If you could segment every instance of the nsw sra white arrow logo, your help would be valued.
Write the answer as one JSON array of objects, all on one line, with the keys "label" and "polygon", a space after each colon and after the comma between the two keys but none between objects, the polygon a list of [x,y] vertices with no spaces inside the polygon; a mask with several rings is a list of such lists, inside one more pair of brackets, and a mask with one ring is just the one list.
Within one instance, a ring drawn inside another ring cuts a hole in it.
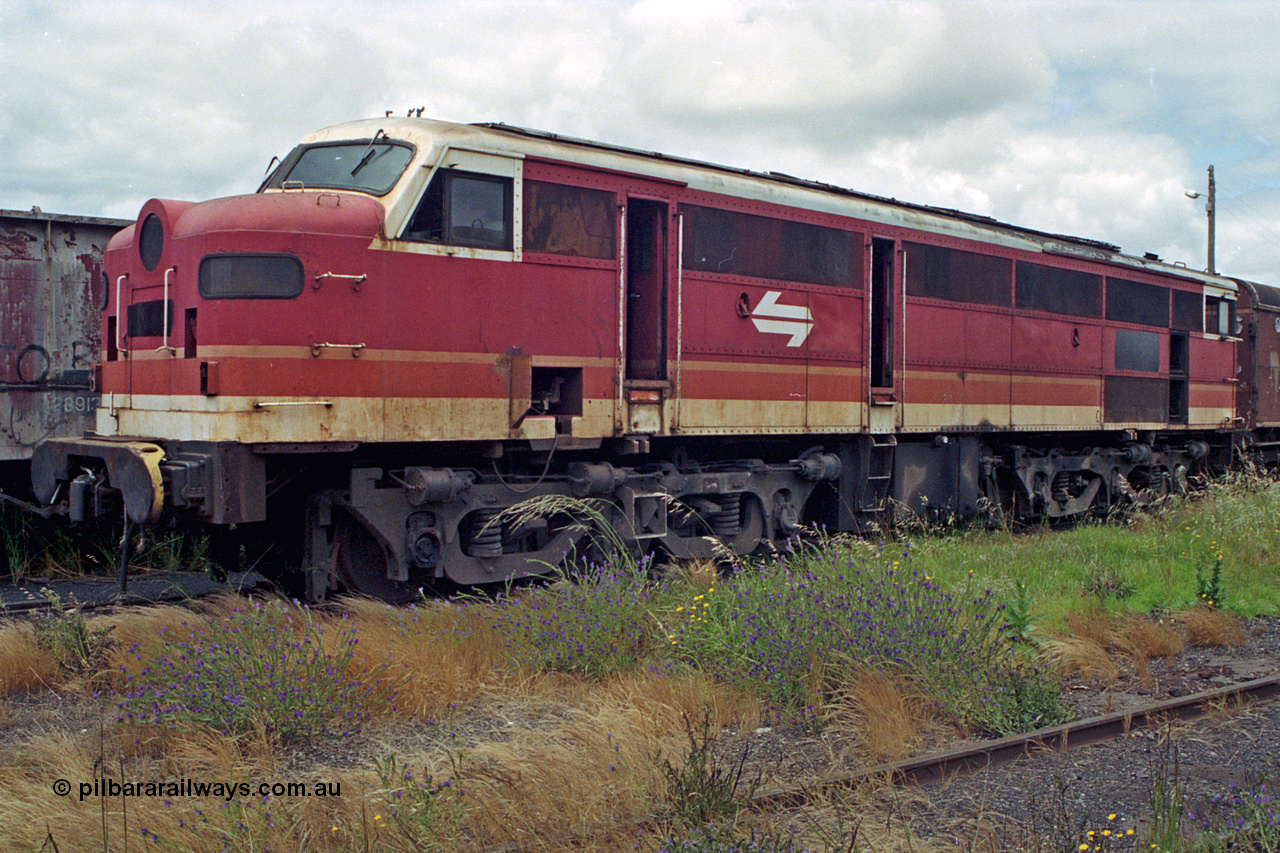
[{"label": "nsw sra white arrow logo", "polygon": [[780,291],[768,291],[749,315],[757,330],[763,333],[791,335],[786,347],[798,347],[803,345],[814,325],[809,307],[805,306],[778,304],[777,300],[782,296]]}]

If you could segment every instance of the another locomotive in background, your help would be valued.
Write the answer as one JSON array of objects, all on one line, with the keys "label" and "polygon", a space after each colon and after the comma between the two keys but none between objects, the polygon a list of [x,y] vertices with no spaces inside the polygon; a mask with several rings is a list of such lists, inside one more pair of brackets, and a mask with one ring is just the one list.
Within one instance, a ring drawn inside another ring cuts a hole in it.
[{"label": "another locomotive in background", "polygon": [[28,211],[0,210],[0,490],[12,497],[25,498],[30,480],[29,461],[36,444],[53,436],[78,436],[93,425],[98,396],[93,385],[93,371],[100,358],[100,332],[104,290],[102,266],[104,251],[109,239],[129,222],[122,220],[46,213],[35,207]]},{"label": "another locomotive in background", "polygon": [[[774,173],[762,174],[499,125],[464,125],[391,117],[336,126],[306,137],[253,194],[198,203],[152,199],[107,248],[97,434],[42,443],[32,463],[36,495],[78,519],[123,512],[128,524],[204,523],[230,545],[273,548],[280,562],[301,568],[310,599],[337,588],[399,601],[440,579],[475,585],[546,572],[591,542],[581,517],[555,498],[585,498],[628,545],[686,558],[749,552],[811,524],[855,532],[903,513],[942,519],[998,511],[1020,519],[1064,519],[1185,490],[1190,474],[1273,444],[1280,412],[1280,291],[1120,252],[1116,246],[1009,226],[987,218],[884,199]],[[534,497],[547,509],[511,512]]]}]

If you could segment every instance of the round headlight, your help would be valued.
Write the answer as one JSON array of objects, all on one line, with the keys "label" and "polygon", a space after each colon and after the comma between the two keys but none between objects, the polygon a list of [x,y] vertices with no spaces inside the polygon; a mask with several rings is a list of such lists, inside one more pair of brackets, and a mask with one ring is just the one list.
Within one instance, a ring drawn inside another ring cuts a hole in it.
[{"label": "round headlight", "polygon": [[144,267],[148,271],[153,271],[159,264],[164,245],[164,234],[162,222],[157,214],[152,213],[146,217],[142,225],[138,243],[140,258]]}]

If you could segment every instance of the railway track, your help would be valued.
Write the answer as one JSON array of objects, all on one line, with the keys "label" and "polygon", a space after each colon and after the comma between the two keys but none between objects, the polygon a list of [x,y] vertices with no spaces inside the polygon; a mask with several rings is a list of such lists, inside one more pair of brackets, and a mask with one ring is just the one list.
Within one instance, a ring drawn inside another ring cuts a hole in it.
[{"label": "railway track", "polygon": [[837,790],[854,788],[871,780],[889,780],[898,785],[925,785],[967,773],[997,768],[1023,758],[1101,743],[1140,729],[1163,725],[1174,720],[1191,720],[1223,707],[1238,707],[1280,698],[1280,674],[1161,702],[1120,713],[1108,714],[932,755],[878,766],[817,785],[768,793],[751,798],[746,807],[756,812],[803,807],[818,797]]},{"label": "railway track", "polygon": [[[995,769],[1024,758],[1042,756],[1106,742],[1139,730],[1160,727],[1172,721],[1191,721],[1225,707],[1239,709],[1280,698],[1280,673],[1119,713],[1102,715],[936,754],[881,765],[818,784],[770,792],[750,798],[744,809],[758,813],[797,810],[822,801],[833,793],[857,788],[867,783],[888,781],[897,786],[925,786],[966,774]],[[486,848],[484,853],[514,853],[546,849],[546,838],[532,846],[515,843]],[[594,836],[571,836],[553,840],[558,849],[591,849]],[[649,817],[636,821],[630,830],[637,832],[658,828],[659,820]]]},{"label": "railway track", "polygon": [[246,592],[269,584],[256,570],[231,573],[225,581],[220,582],[201,572],[156,572],[138,573],[131,576],[127,592],[122,593],[118,580],[111,578],[30,578],[24,584],[0,584],[0,618],[25,615],[50,610],[55,596],[63,608],[73,604],[85,611],[123,606],[187,600],[227,591]]}]

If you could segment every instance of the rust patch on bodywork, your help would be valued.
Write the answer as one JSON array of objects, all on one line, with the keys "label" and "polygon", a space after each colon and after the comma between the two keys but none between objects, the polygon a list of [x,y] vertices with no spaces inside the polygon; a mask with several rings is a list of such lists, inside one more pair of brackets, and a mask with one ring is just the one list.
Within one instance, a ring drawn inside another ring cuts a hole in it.
[{"label": "rust patch on bodywork", "polygon": [[103,253],[111,236],[127,222],[30,212],[0,211],[0,331],[0,460],[29,458],[33,446],[48,437],[79,434],[92,426],[99,396],[93,385],[93,369],[98,360],[101,337],[100,311],[105,295],[102,273]]}]

